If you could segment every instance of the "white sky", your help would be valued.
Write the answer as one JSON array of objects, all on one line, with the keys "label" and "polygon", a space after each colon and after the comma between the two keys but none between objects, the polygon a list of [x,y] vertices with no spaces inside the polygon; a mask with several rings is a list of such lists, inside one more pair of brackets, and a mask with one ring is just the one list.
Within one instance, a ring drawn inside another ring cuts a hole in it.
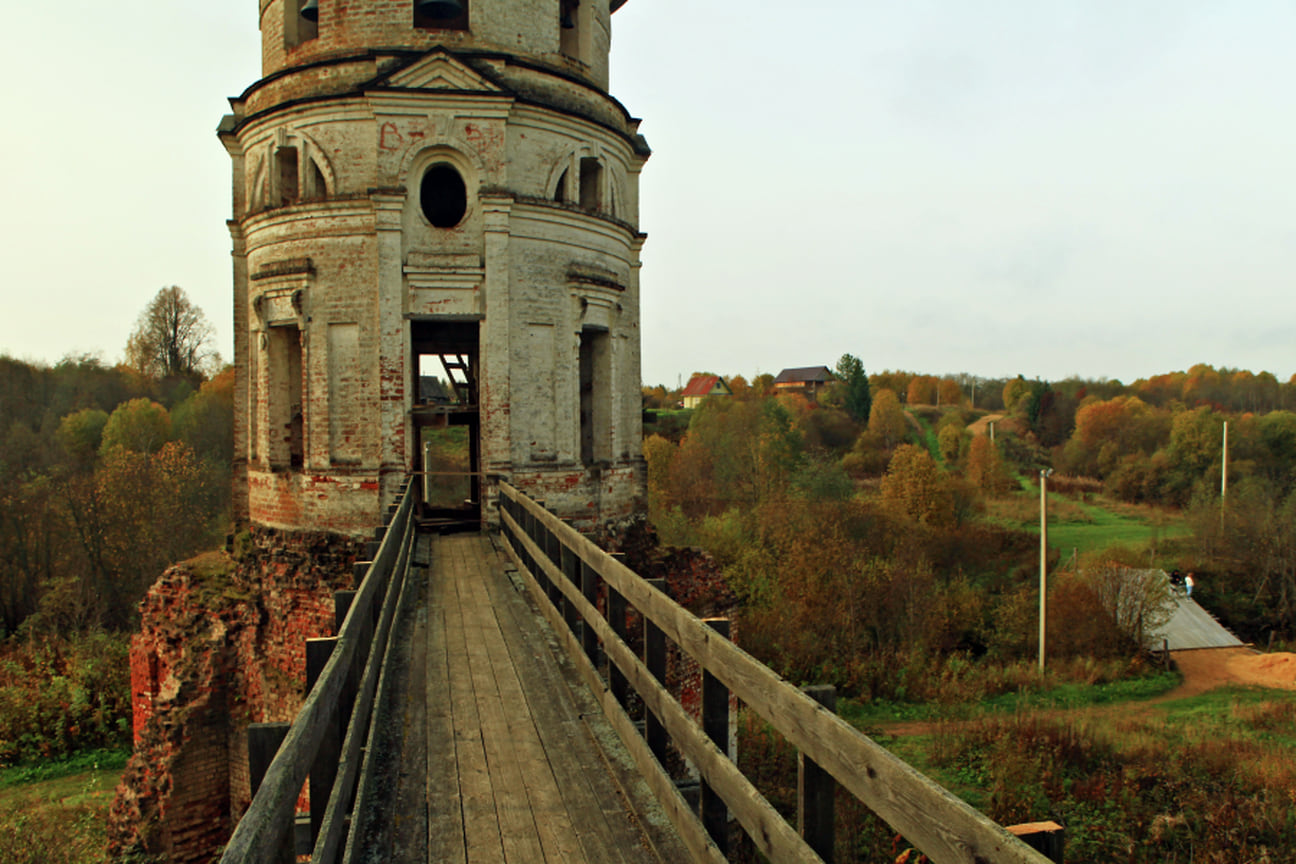
[{"label": "white sky", "polygon": [[[1284,381],[1296,371],[1296,89],[1296,3],[1291,1],[917,0],[903,3],[838,0],[632,0],[614,16],[613,93],[638,117],[654,152],[642,180],[644,381],[672,385],[695,369],[745,375],[834,362],[844,351],[859,355],[867,369],[1132,380],[1201,363],[1270,371]],[[260,72],[255,0],[79,0],[71,4],[11,3],[0,36],[0,79],[6,82],[0,173],[5,205],[0,216],[0,353],[53,362],[68,352],[91,351],[116,361],[138,313],[162,285],[182,285],[215,323],[221,353],[230,358],[229,165],[213,129],[228,105]]]}]

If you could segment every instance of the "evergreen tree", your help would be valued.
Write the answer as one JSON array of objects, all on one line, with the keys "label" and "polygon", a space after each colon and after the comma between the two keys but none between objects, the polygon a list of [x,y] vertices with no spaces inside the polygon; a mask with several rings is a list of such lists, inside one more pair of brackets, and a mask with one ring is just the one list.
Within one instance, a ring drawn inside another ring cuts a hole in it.
[{"label": "evergreen tree", "polygon": [[862,363],[858,358],[850,354],[844,354],[839,360],[836,367],[837,376],[845,386],[844,410],[856,420],[867,423],[872,405],[869,380]]}]

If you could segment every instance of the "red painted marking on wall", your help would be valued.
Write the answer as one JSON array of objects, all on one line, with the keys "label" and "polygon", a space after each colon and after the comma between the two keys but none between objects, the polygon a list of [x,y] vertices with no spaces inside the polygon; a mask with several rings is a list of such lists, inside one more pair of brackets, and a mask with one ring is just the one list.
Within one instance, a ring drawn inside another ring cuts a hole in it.
[{"label": "red painted marking on wall", "polygon": [[381,149],[388,150],[395,150],[400,148],[404,143],[401,135],[395,124],[391,122],[385,122],[381,128],[379,145]]}]

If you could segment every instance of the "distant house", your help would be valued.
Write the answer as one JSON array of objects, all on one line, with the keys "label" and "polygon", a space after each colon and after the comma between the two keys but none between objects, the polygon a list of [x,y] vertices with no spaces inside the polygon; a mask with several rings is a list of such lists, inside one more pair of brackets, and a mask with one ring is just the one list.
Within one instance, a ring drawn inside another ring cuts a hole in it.
[{"label": "distant house", "polygon": [[720,376],[695,374],[691,378],[681,395],[683,403],[683,407],[688,409],[695,408],[706,398],[710,396],[725,396],[732,395],[732,391],[726,383]]},{"label": "distant house", "polygon": [[829,383],[837,379],[832,371],[825,366],[790,368],[782,370],[774,381],[775,391],[781,393],[801,393],[812,399],[816,398],[818,393]]}]

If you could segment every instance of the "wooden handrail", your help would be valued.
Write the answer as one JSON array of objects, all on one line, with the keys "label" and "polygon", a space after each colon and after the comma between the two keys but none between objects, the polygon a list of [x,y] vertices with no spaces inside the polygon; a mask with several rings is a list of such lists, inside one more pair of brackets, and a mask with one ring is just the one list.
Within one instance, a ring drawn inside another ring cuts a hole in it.
[{"label": "wooden handrail", "polygon": [[[723,799],[763,854],[776,862],[821,860],[755,789],[731,760],[703,735],[699,726],[653,676],[545,551],[549,544],[533,542],[514,515],[513,509],[540,524],[548,535],[556,538],[673,641],[853,795],[938,864],[973,864],[990,861],[1014,864],[1046,864],[1048,860],[981,813],[899,759],[709,627],[642,578],[507,482],[499,483],[501,498],[513,504],[499,508],[510,553],[523,571],[534,577],[522,562],[533,562],[602,641],[605,653],[640,695],[647,707],[663,722],[675,743]],[[622,712],[614,698],[601,698],[606,713]],[[646,751],[627,742],[633,756]],[[626,724],[613,720],[613,725],[624,731]],[[652,767],[640,763],[646,775]]]},{"label": "wooden handrail", "polygon": [[[382,657],[390,613],[397,594],[391,577],[406,560],[413,529],[412,504],[416,496],[408,494],[408,482],[402,486],[398,504],[340,628],[334,649],[302,706],[221,856],[221,864],[261,864],[273,861],[286,833],[293,830],[296,801],[327,730],[330,713],[335,709],[355,663],[362,663],[366,672],[348,723],[342,758],[316,848],[336,849],[344,815],[333,812],[335,798],[343,808],[348,806],[358,764],[359,745],[367,732],[369,707],[377,680],[375,656]],[[368,633],[373,626],[378,596],[383,595],[382,621],[372,638]],[[330,862],[334,859],[312,857],[312,861]],[[334,837],[330,848],[325,838]]]}]

